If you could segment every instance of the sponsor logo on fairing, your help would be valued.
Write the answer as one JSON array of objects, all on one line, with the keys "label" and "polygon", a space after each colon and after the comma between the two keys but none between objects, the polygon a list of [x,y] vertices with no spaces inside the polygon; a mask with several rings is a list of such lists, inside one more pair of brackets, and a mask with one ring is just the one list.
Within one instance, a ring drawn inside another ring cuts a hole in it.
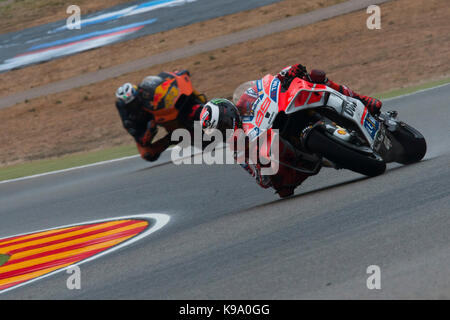
[{"label": "sponsor logo on fairing", "polygon": [[353,117],[356,110],[356,104],[352,102],[344,102],[343,108],[344,112],[348,114],[349,116]]},{"label": "sponsor logo on fairing", "polygon": [[366,115],[364,122],[364,127],[372,138],[373,139],[374,139],[380,127],[379,122],[375,119],[369,114]]},{"label": "sponsor logo on fairing", "polygon": [[265,95],[263,95],[260,97],[253,103],[251,111],[252,115],[253,115],[255,110],[259,105],[262,101],[262,97]]},{"label": "sponsor logo on fairing", "polygon": [[255,127],[255,128],[251,130],[248,134],[248,136],[250,140],[250,141],[255,139],[255,138],[259,136],[260,130],[258,127]]},{"label": "sponsor logo on fairing", "polygon": [[243,116],[242,119],[243,122],[252,122],[254,118],[254,117],[253,115],[249,115],[247,116]]},{"label": "sponsor logo on fairing", "polygon": [[264,91],[263,87],[262,80],[257,80],[256,82],[258,94],[261,99],[264,95]]},{"label": "sponsor logo on fairing", "polygon": [[280,80],[277,78],[275,78],[272,82],[270,91],[270,95],[271,99],[275,102],[277,102],[278,94],[278,89],[280,84]]},{"label": "sponsor logo on fairing", "polygon": [[274,111],[272,114],[271,112],[268,122],[270,124],[272,124],[273,119],[274,121],[274,115],[276,114]]},{"label": "sponsor logo on fairing", "polygon": [[248,90],[247,88],[246,94],[254,98],[258,98],[258,94],[257,93],[253,88],[249,88]]}]

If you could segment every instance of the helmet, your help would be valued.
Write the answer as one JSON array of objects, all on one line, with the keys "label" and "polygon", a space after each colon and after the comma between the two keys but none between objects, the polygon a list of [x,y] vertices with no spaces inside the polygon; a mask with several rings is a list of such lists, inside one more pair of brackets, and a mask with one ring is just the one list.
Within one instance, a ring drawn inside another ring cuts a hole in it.
[{"label": "helmet", "polygon": [[117,89],[115,94],[117,98],[123,101],[127,104],[131,103],[136,97],[138,92],[137,90],[137,86],[134,85],[130,83],[126,83]]},{"label": "helmet", "polygon": [[179,90],[177,86],[177,82],[174,77],[170,77],[164,78],[160,76],[149,76],[145,78],[139,85],[140,99],[141,97],[144,107],[154,111],[161,109],[173,107],[176,103],[179,97]]},{"label": "helmet", "polygon": [[202,127],[206,133],[211,133],[214,129],[221,131],[223,135],[227,129],[231,129],[235,130],[242,127],[241,117],[238,110],[234,104],[230,101],[226,99],[213,99],[204,106],[200,115],[200,120]]}]

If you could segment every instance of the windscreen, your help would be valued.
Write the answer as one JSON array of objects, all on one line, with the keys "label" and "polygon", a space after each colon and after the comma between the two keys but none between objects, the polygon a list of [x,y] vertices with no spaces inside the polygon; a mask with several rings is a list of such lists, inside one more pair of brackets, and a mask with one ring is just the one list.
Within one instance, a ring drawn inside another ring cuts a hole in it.
[{"label": "windscreen", "polygon": [[235,89],[233,96],[233,102],[236,106],[242,116],[250,115],[252,108],[253,103],[257,100],[258,95],[256,87],[256,81],[252,80],[254,81],[249,81],[242,84]]}]

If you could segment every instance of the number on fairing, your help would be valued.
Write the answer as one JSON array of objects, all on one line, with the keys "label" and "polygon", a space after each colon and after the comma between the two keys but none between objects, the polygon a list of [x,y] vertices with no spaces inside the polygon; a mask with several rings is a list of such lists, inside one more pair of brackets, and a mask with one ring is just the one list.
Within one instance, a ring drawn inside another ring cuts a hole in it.
[{"label": "number on fairing", "polygon": [[267,97],[264,101],[259,110],[256,118],[255,123],[257,127],[261,127],[260,126],[269,107],[271,103],[271,101],[269,97]]}]

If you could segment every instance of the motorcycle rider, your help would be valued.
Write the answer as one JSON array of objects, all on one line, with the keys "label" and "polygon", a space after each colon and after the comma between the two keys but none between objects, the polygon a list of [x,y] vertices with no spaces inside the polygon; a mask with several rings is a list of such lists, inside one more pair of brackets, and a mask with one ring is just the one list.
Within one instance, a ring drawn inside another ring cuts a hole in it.
[{"label": "motorcycle rider", "polygon": [[355,98],[359,100],[367,107],[369,112],[373,115],[379,114],[382,106],[382,102],[378,99],[356,93],[347,86],[338,84],[334,82],[327,78],[326,73],[322,70],[317,69],[313,69],[310,73],[307,72],[306,67],[300,64],[295,64],[297,65],[290,66],[282,70],[277,76],[283,85],[283,87],[287,89],[293,79],[297,77],[310,82],[318,84],[323,84],[347,96]]},{"label": "motorcycle rider", "polygon": [[[134,137],[141,157],[148,161],[156,161],[162,152],[168,148],[171,143],[171,134],[175,129],[184,128],[193,132],[193,122],[199,120],[199,116],[206,99],[205,95],[198,93],[192,86],[189,71],[162,72],[156,76],[148,76],[137,86],[130,83],[125,83],[116,90],[116,106],[124,127],[130,135]],[[153,141],[158,132],[158,125],[164,127],[168,133],[160,139],[154,142]]]},{"label": "motorcycle rider", "polygon": [[[301,168],[304,164],[300,159],[298,152],[289,141],[279,136],[279,159],[280,163],[278,171],[275,175],[265,176],[261,174],[261,164],[252,164],[245,160],[245,163],[241,165],[248,173],[254,177],[259,185],[264,188],[274,188],[281,198],[291,196],[294,192],[295,188],[311,175],[294,169]],[[231,129],[235,130],[242,127],[242,116],[247,116],[251,111],[253,103],[258,99],[257,90],[255,86],[249,86],[240,97],[236,106],[230,101],[223,99],[212,100],[204,107],[200,116],[201,123],[204,130],[213,129],[217,129],[223,132],[227,129]],[[382,104],[380,100],[358,94],[353,91],[346,86],[338,84],[328,79],[324,71],[315,69],[308,73],[305,67],[300,64],[296,64],[282,70],[277,76],[281,83],[284,90],[288,88],[293,79],[298,78],[319,84],[324,84],[345,95],[359,99],[368,108],[369,112],[373,115],[379,114]]]}]

